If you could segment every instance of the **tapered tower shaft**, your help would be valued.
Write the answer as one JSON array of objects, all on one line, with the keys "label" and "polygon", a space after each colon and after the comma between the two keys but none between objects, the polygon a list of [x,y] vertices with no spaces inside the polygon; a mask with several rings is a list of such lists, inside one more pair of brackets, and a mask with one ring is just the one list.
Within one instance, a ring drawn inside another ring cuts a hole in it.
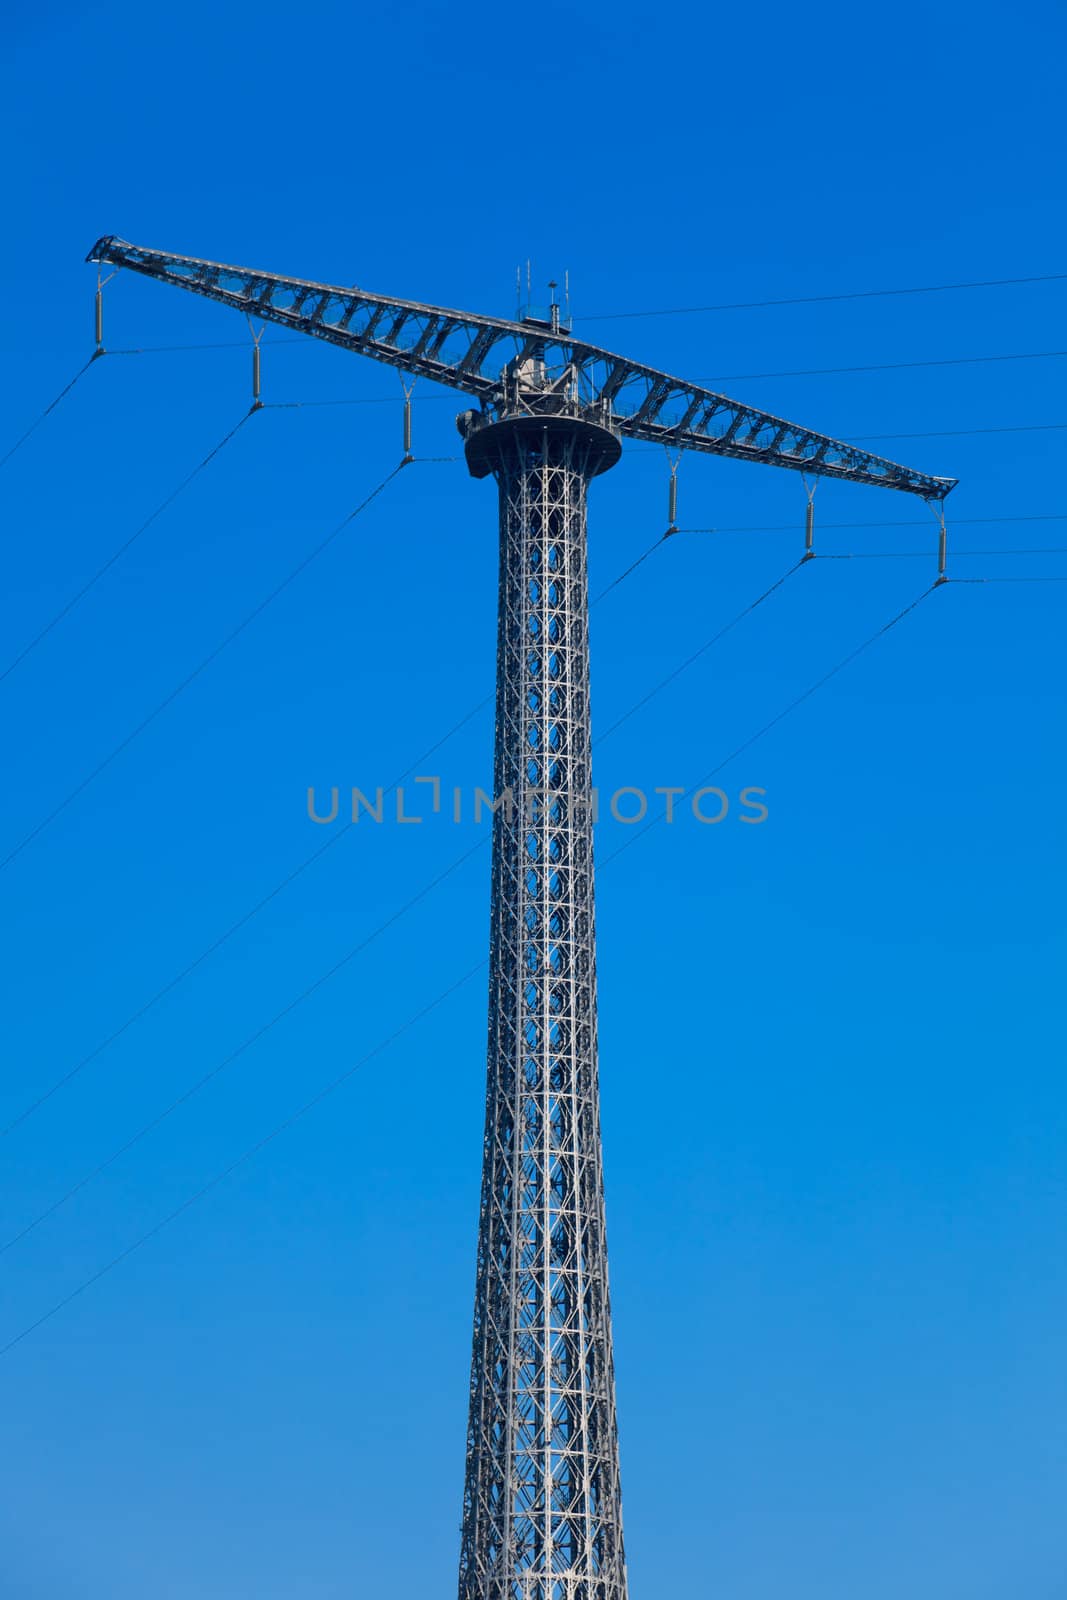
[{"label": "tapered tower shaft", "polygon": [[[110,235],[98,240],[88,259],[164,281],[239,311],[253,323],[267,321],[458,390],[481,408],[460,418],[471,472],[499,482],[501,539],[491,965],[488,1085],[459,1600],[626,1600],[605,1238],[597,1080],[586,576],[586,490],[590,480],[618,460],[620,436],[914,494],[941,509],[940,582],[945,570],[944,501],[957,481],[912,469],[577,338],[559,308],[510,320],[151,249]],[[253,396],[259,402],[258,333]],[[103,350],[98,293],[97,355]]]},{"label": "tapered tower shaft", "polygon": [[459,1600],[626,1600],[598,1103],[586,560],[586,490],[589,479],[615,462],[620,448],[611,432],[578,418],[525,416],[477,428],[467,438],[471,472],[497,477],[500,500],[500,559],[487,1099]]}]

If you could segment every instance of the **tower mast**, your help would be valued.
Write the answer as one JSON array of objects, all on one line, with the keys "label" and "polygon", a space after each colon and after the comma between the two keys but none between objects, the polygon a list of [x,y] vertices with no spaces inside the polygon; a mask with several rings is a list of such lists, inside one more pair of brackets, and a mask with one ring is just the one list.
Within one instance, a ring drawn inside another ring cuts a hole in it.
[{"label": "tower mast", "polygon": [[470,473],[497,479],[501,507],[488,1072],[459,1600],[626,1600],[598,1100],[586,563],[587,484],[617,462],[623,437],[904,492],[942,506],[955,481],[915,470],[575,338],[555,302],[548,318],[502,319],[150,249],[110,236],[97,241],[88,260],[131,270],[455,389],[478,403],[459,418]]},{"label": "tower mast", "polygon": [[468,432],[465,455],[474,476],[494,475],[499,489],[500,545],[487,1092],[459,1591],[459,1600],[626,1600],[598,1097],[585,493],[590,480],[616,463],[621,449],[613,432],[526,384],[510,416]]}]

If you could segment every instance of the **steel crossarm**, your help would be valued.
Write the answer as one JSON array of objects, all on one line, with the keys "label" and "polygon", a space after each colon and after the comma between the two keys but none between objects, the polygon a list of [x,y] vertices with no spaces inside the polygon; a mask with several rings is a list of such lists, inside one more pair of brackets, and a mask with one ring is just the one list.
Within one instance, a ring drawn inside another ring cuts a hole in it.
[{"label": "steel crossarm", "polygon": [[942,501],[958,480],[920,472],[801,426],[697,384],[678,379],[574,337],[568,326],[530,318],[518,321],[447,309],[346,287],[298,279],[150,249],[108,235],[97,242],[87,260],[125,268],[202,295],[255,317],[316,337],[397,368],[412,377],[423,377],[464,392],[493,414],[506,404],[505,375],[537,369],[539,386],[554,385],[567,408],[589,412],[624,437],[791,469],[799,472],[907,492],[931,501]]}]

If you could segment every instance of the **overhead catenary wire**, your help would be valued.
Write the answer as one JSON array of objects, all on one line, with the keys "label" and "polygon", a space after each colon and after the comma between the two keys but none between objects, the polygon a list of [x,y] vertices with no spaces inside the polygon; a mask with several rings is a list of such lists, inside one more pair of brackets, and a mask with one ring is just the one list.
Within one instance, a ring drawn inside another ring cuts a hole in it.
[{"label": "overhead catenary wire", "polygon": [[[857,366],[721,375],[706,381],[710,384],[782,377],[844,375],[920,368],[1059,358],[1067,355],[1067,351],[1054,350],[1013,354],[997,354],[918,361],[866,364]],[[1065,423],[1044,423],[1031,425],[1011,425],[949,430],[928,430],[903,433],[887,432],[844,436],[845,442],[859,443],[872,441],[975,436],[990,433],[1018,433],[1067,430]],[[403,404],[394,397],[382,395],[274,402],[275,408],[286,409]],[[454,393],[450,390],[423,395],[423,402],[455,402]],[[158,347],[160,351],[172,348],[206,349],[233,348],[227,345],[180,347]],[[274,341],[275,344],[308,344],[307,339]],[[117,354],[143,354],[155,352],[148,350],[110,352]]]},{"label": "overhead catenary wire", "polygon": [[724,374],[708,381],[712,383],[817,376],[830,376],[1008,362],[1063,358],[1067,356],[1067,350],[1042,350],[1042,351],[928,359],[832,367]]},{"label": "overhead catenary wire", "polygon": [[[945,430],[941,429],[902,433],[887,432],[842,436],[845,443],[884,442],[952,437],[975,437],[993,435],[1036,433],[1050,431],[1067,431],[1067,423],[1041,423],[1026,425],[987,426],[964,429]],[[320,407],[382,405],[394,405],[398,403],[394,398],[382,396],[299,401],[272,403],[274,409],[298,409]],[[430,401],[454,402],[454,393],[447,393],[423,395],[423,402]],[[659,453],[660,446],[631,445],[629,453]]]},{"label": "overhead catenary wire", "polygon": [[[224,447],[256,410],[296,409],[312,406],[396,404],[395,400],[384,397],[314,401],[272,402],[265,404],[258,401],[258,391],[252,409],[238,423],[208,454],[178,487],[112,555],[7,665],[0,673],[1,684],[43,640],[80,602],[92,588]],[[852,442],[870,442],[882,440],[972,436],[999,433],[1013,433],[1067,430],[1067,423],[1046,423],[1033,425],[926,431],[901,434],[872,434],[851,436]],[[670,531],[691,532],[725,532],[731,529],[676,529]],[[433,462],[453,462],[457,457],[421,458]],[[423,397],[439,400],[452,400],[451,393]],[[79,373],[63,393],[69,392]],[[53,409],[62,395],[47,409]],[[96,355],[82,368],[83,373]],[[305,343],[300,340],[278,342]],[[831,528],[843,524],[828,524]]]},{"label": "overhead catenary wire", "polygon": [[[1058,358],[1067,357],[1067,350],[1044,351],[959,357],[813,369],[795,369],[773,372],[724,374],[707,381],[713,383],[792,377],[839,375],[933,367]],[[613,317],[685,314],[698,310],[727,310],[772,305],[783,305],[925,293],[1067,279],[1067,273],[1034,277],[811,297],[794,297],[780,300],[640,313],[613,313]],[[981,434],[1063,430],[1067,424],[1049,424],[895,433],[876,433],[847,437],[853,443],[943,437],[961,437]],[[211,342],[111,349],[107,354],[122,356],[248,348],[240,341],[217,341]],[[274,409],[297,409],[313,407],[396,404],[388,395],[271,403]],[[0,462],[1,467],[46,415],[54,408],[103,350],[98,349],[77,375]],[[257,359],[261,342],[274,347],[285,345],[308,347],[308,338],[284,338],[255,341]],[[451,392],[424,395],[424,400],[447,401],[453,398]],[[255,381],[255,410],[259,408],[258,377]],[[605,314],[588,320],[606,320]]]},{"label": "overhead catenary wire", "polygon": [[[477,852],[490,843],[488,834],[464,851],[426,885],[262,1025],[256,1029],[214,1067],[200,1077],[119,1146],[0,1246],[0,1254],[4,1254],[57,1212],[94,1180],[223,1072],[231,1064],[320,989]],[[659,681],[620,718],[595,738],[594,747],[598,746],[693,664],[776,591],[804,562],[799,563],[740,611],[667,676]],[[3,1136],[12,1131],[95,1057],[99,1049],[54,1085],[2,1131]],[[314,860],[355,825],[350,821],[313,855]],[[464,718],[466,722],[486,703],[485,699]],[[409,770],[420,764],[424,757],[419,757]],[[163,993],[176,986],[172,982]]]},{"label": "overhead catenary wire", "polygon": [[[889,624],[889,626],[893,626],[893,624]],[[1056,352],[1056,354],[1059,354],[1059,352]],[[896,619],[893,620],[896,621]],[[610,731],[612,730],[607,730]]]},{"label": "overhead catenary wire", "polygon": [[591,606],[598,603],[635,572],[655,551],[661,547],[667,535],[661,535],[654,543],[649,546],[615,578],[590,602]]},{"label": "overhead catenary wire", "polygon": [[0,859],[0,871],[5,870],[37,838],[176,700],[334,541],[348,525],[366,509],[402,471],[406,463],[401,462],[350,512],[294,566],[279,583],[238,622],[149,713],[102,758],[77,785]]},{"label": "overhead catenary wire", "polygon": [[[325,843],[305,858],[134,1011],[125,1020],[33,1100],[0,1131],[0,1138],[6,1137],[77,1076],[261,912],[291,884],[356,827],[351,820],[332,831]],[[597,738],[605,738],[680,674],[781,586],[804,563],[803,558],[723,627]],[[449,730],[426,749],[382,791],[387,798],[433,754],[438,751],[494,700],[492,691],[468,710]],[[670,536],[662,535],[649,546],[589,602],[594,607],[637,570]],[[819,560],[911,558],[931,560],[931,551],[822,553]],[[956,550],[953,556],[964,557],[1067,554],[1067,547],[1046,547],[1030,550]],[[830,529],[872,525],[826,524]],[[877,526],[924,526],[915,522],[903,524],[873,524]],[[781,530],[795,532],[794,524],[784,524]],[[972,521],[999,521],[1004,519],[968,519]]]},{"label": "overhead catenary wire", "polygon": [[1043,423],[1039,424],[989,426],[944,430],[926,430],[919,432],[871,434],[847,437],[846,442],[859,443],[879,440],[884,441],[977,436],[1067,430],[1067,423]]},{"label": "overhead catenary wire", "polygon": [[[913,600],[793,699],[779,712],[685,790],[681,798],[689,798],[771,731],[830,682],[909,615],[931,594],[941,585],[935,582],[924,590]],[[669,812],[665,807],[601,862],[604,867],[615,859],[651,829],[667,818]]]},{"label": "overhead catenary wire", "polygon": [[[164,1230],[349,1081],[364,1065],[376,1058],[487,967],[484,957],[318,1091],[267,1133],[202,1184],[193,1193],[19,1331],[0,1348],[0,1358],[9,1353]],[[931,586],[834,665],[686,791],[690,795],[766,735],[811,698],[916,609],[937,585]],[[668,816],[666,809],[651,819],[600,864],[602,870]]]},{"label": "overhead catenary wire", "polygon": [[[323,844],[304,858],[246,911],[233,921],[203,949],[102,1040],[33,1100],[13,1119],[0,1130],[0,1138],[8,1136],[83,1071],[251,921],[356,826],[351,820],[330,832]],[[383,797],[390,795],[432,755],[446,743],[493,700],[491,693],[476,704],[442,736],[421,753],[383,792]]]},{"label": "overhead catenary wire", "polygon": [[[1067,513],[1024,514],[1014,515],[999,515],[991,517],[978,517],[952,518],[953,527],[1056,521],[1067,521]],[[726,525],[678,528],[677,533],[714,534],[729,533],[796,532],[796,522],[768,525]],[[820,530],[854,531],[871,529],[929,527],[929,522],[918,519],[902,520],[883,520],[856,522],[830,522],[821,524]]]},{"label": "overhead catenary wire", "polygon": [[101,349],[97,349],[64,387],[36,418],[0,460],[0,469],[10,460],[77,384],[84,375],[104,353]]},{"label": "overhead catenary wire", "polygon": [[382,1053],[426,1016],[436,1009],[487,965],[484,959],[423,1007],[307,1101],[282,1123],[278,1124],[269,1132],[138,1238],[0,1348],[0,1357],[4,1356],[190,1209],[226,1179],[343,1085],[362,1067]]},{"label": "overhead catenary wire", "polygon": [[[876,362],[845,366],[780,370],[751,373],[725,373],[706,380],[708,384],[728,382],[815,376],[836,376],[877,372],[1066,358],[1067,350],[1046,349],[1037,351],[1013,352],[886,362]],[[111,355],[128,356],[241,348],[246,346],[233,342],[202,344],[134,347],[109,351]],[[390,403],[389,396],[361,398],[346,401],[294,402],[293,405]],[[298,345],[306,347],[315,342],[306,338],[296,339],[284,338],[266,342],[273,348],[283,345]],[[442,400],[448,396],[435,395],[424,397]]]},{"label": "overhead catenary wire", "polygon": [[[355,828],[355,821],[349,820],[331,832],[324,844],[309,854],[246,911],[232,922],[189,962],[157,990],[119,1025],[23,1108],[20,1113],[0,1129],[0,1139],[9,1135],[85,1069],[252,920],[300,876]],[[430,757],[447,743],[494,700],[492,691],[473,706],[441,736],[420,753],[383,792],[383,798],[390,795]],[[663,541],[658,539],[589,603],[594,607],[628,577]]]},{"label": "overhead catenary wire", "polygon": [[803,556],[756,598],[735,615],[666,676],[660,680],[639,700],[611,724],[598,737],[597,742],[607,737],[626,722],[666,687],[680,676],[747,617],[781,588],[807,562]]},{"label": "overhead catenary wire", "polygon": [[[114,1032],[78,1063],[43,1095],[29,1107],[4,1130],[0,1130],[0,1136],[5,1132],[16,1126],[40,1104],[44,1103],[63,1084],[79,1073],[82,1069],[86,1065],[120,1036],[136,1021],[186,977],[192,972],[218,948],[264,908],[290,882],[302,872],[341,836],[340,832],[332,834],[326,846],[315,852],[296,868],[293,873],[277,885],[252,908],[234,923],[209,946],[203,951],[177,975],[171,980],[129,1018]],[[980,524],[1001,523],[1013,521],[1022,521],[1067,520],[1066,514],[1041,514],[1036,516],[1022,517],[1010,517],[954,519],[957,525],[968,524]],[[775,525],[742,525],[734,527],[727,527],[700,529],[681,529],[682,532],[737,532],[776,531],[795,531],[795,525],[790,523]],[[161,704],[149,718],[142,722],[134,732],[118,747],[99,765],[80,788],[76,792],[80,792],[81,787],[86,787],[110,762],[124,748],[156,717],[165,706]],[[593,603],[603,598],[615,587],[627,577],[650,556],[662,541],[658,539],[647,549],[617,577],[607,587],[601,594],[597,596]],[[823,525],[824,529],[844,529],[878,527],[896,527],[919,526],[923,525],[914,520],[906,522],[883,521],[860,523],[829,523]],[[173,499],[212,458],[217,453],[219,448],[229,440],[237,430],[233,429],[220,443],[199,465],[194,471],[173,494],[153,513],[153,517],[157,516],[162,509]],[[1051,547],[1040,551],[1030,552],[988,552],[963,550],[954,553],[963,557],[998,554],[1010,555],[1015,554],[1048,554],[1059,553],[1057,547]],[[199,672],[207,663],[205,659],[198,669],[194,669],[194,674],[183,681],[183,685],[166,700],[165,704],[169,704],[171,699],[176,697],[176,693],[180,693],[182,687],[186,686]],[[65,801],[45,820],[44,827],[76,796],[74,791]],[[489,696],[483,701],[457,725],[457,729],[487,703],[493,697]],[[928,558],[928,552],[901,552],[900,555],[906,555],[912,558]],[[346,522],[359,513],[370,501],[375,496],[373,495],[346,518]],[[882,554],[878,552],[860,552],[854,553],[857,557],[866,556],[873,558]],[[130,540],[126,546],[122,547],[106,565],[110,565],[122,553],[122,549],[127,548]],[[95,576],[88,587],[107,569],[105,565]],[[280,588],[262,604],[269,604],[271,599],[281,592]],[[138,535],[148,526],[152,519],[151,517],[138,531]],[[845,556],[824,556],[823,559],[843,559]],[[240,625],[238,631],[243,631],[243,628],[251,618],[245,618],[245,623]],[[59,613],[49,626],[53,626],[61,618]],[[74,604],[82,597],[80,592],[70,604]],[[12,859],[23,846],[19,846],[8,860]],[[238,429],[247,420],[247,416],[237,425]],[[8,672],[17,664],[17,660],[7,668]],[[894,552],[885,552],[886,556],[899,554]],[[384,482],[374,493],[378,493],[384,486]],[[397,784],[403,780],[404,773],[400,779],[396,780]],[[319,551],[326,546],[322,545],[318,547]],[[286,582],[291,581],[294,572]],[[261,605],[253,615],[258,614]],[[452,736],[451,733],[445,736],[446,739]],[[30,842],[28,836],[24,843]],[[233,634],[228,637],[233,638],[237,634]],[[0,866],[7,865],[6,860]],[[313,552],[311,559],[317,552]],[[419,761],[425,758],[420,756]],[[341,530],[337,529],[334,534]],[[225,644],[219,648],[224,648]]]},{"label": "overhead catenary wire", "polygon": [[741,302],[726,302],[703,305],[589,314],[582,317],[581,321],[626,320],[747,310],[835,303],[881,298],[898,297],[1067,281],[1067,272],[1019,277],[964,281],[942,284],[837,292],[827,294],[783,297]]},{"label": "overhead catenary wire", "polygon": [[70,598],[52,616],[0,672],[0,683],[4,682],[18,667],[77,606],[153,524],[177,499],[236,435],[258,408],[254,408],[242,416],[235,426],[230,429],[182,481],[151,513]]},{"label": "overhead catenary wire", "polygon": [[[944,284],[909,286],[833,292],[824,294],[779,296],[759,300],[723,302],[661,308],[588,313],[578,318],[580,322],[633,320],[850,302],[1008,287],[1028,286],[1067,281],[1067,273],[1049,273],[1001,278],[957,281]],[[215,350],[241,347],[236,340],[206,343],[137,347],[115,350],[113,354],[132,355],[193,350]],[[284,336],[268,342],[278,345],[304,343]]]},{"label": "overhead catenary wire", "polygon": [[[239,349],[247,349],[247,341],[212,341],[210,342],[194,342],[163,345],[114,348],[108,351],[109,356],[132,357],[154,354],[185,353]],[[264,338],[263,345],[275,348],[286,345],[293,346],[306,346],[306,338],[290,338],[284,337],[269,339]]]},{"label": "overhead catenary wire", "polygon": [[[941,429],[917,431],[905,433],[883,432],[860,435],[841,435],[844,443],[887,442],[952,437],[956,438],[995,435],[1036,433],[1050,431],[1067,431],[1067,423],[1056,422],[1021,425],[1001,425],[947,430]],[[358,406],[391,406],[403,403],[390,396],[366,396],[274,402],[267,404],[264,409],[295,409]],[[423,394],[422,402],[455,402],[455,395],[451,390],[441,393]],[[630,453],[658,453],[661,447],[657,445],[631,445]],[[443,458],[456,461],[460,457]]]},{"label": "overhead catenary wire", "polygon": [[97,1164],[46,1208],[0,1246],[0,1255],[4,1254],[57,1212],[95,1179],[106,1171],[175,1113],[363,953],[387,931],[417,906],[483,846],[485,840],[479,839],[390,915],[377,925],[299,993],[244,1039],[240,1044],[188,1086],[105,1158]]},{"label": "overhead catenary wire", "polygon": [[[915,431],[906,433],[885,432],[860,435],[843,435],[843,442],[852,443],[910,441],[931,438],[956,438],[995,435],[1037,433],[1051,431],[1067,431],[1067,423],[1041,423],[1026,425],[986,426],[964,429]],[[393,397],[377,396],[282,402],[273,403],[274,409],[300,409],[307,408],[382,405],[394,405],[398,403]],[[452,392],[423,395],[423,401],[455,402],[455,397]],[[630,453],[648,454],[661,449],[657,445],[631,445]]]},{"label": "overhead catenary wire", "polygon": [[[991,550],[975,549],[953,550],[953,558],[1011,557],[1028,558],[1037,556],[1067,554],[1067,546],[1061,547],[1049,547]],[[930,559],[930,550],[924,551],[880,551],[820,552],[820,560],[884,559]]]},{"label": "overhead catenary wire", "polygon": [[[1067,431],[1067,422],[1000,425],[947,430],[943,429],[914,431],[905,433],[891,432],[880,432],[861,435],[842,435],[843,442],[851,443],[953,437],[966,437],[996,434],[1023,433],[1051,431]],[[379,396],[345,397],[274,402],[266,403],[265,409],[299,409],[356,406],[394,406],[404,404],[393,396]],[[455,403],[455,395],[452,390],[422,395],[422,402],[442,402]],[[633,447],[645,453],[661,450],[659,445]]]}]

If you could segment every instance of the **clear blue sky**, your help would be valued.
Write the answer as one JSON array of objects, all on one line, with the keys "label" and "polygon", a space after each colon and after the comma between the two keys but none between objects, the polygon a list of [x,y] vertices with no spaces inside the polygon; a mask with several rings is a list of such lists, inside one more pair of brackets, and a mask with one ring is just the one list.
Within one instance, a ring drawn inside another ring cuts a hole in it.
[{"label": "clear blue sky", "polygon": [[[723,786],[767,788],[766,825],[656,828],[599,876],[601,1056],[625,1506],[633,1600],[1058,1600],[1067,1594],[1063,1025],[1064,584],[948,585],[726,771]],[[531,256],[538,283],[569,270],[576,318],[591,336],[837,435],[915,434],[1065,423],[1062,358],[761,380],[728,376],[1063,349],[1064,283],[611,322],[596,314],[1065,272],[1062,178],[1063,7],[725,8],[409,6],[387,12],[331,6],[23,6],[7,28],[3,449],[89,355],[94,278],[82,258],[100,233],[194,254],[509,315],[516,263]],[[1,1360],[0,1590],[12,1600],[421,1600],[453,1593],[458,1546],[484,1072],[485,982],[478,976],[351,1079],[349,1084]],[[495,495],[455,461],[410,469],[4,872],[4,1121],[114,1029],[325,838],[304,816],[306,785],[387,784],[491,689],[494,665]],[[381,399],[388,403],[258,415],[1,688],[3,846],[19,840],[385,475],[401,449],[397,376],[311,342],[264,348],[265,400]],[[0,1260],[0,1343],[18,1333],[471,967],[487,947],[488,855],[481,851],[140,1145]],[[447,866],[478,834],[440,821],[350,835],[1,1146],[4,1238],[19,1229]],[[101,361],[3,470],[5,662],[178,484],[248,406],[249,356],[242,348]],[[691,783],[920,592],[934,575],[935,527],[918,501],[827,483],[818,492],[819,552],[928,550],[926,560],[816,561],[597,749],[599,785]],[[695,458],[681,465],[681,523],[789,531],[683,535],[658,550],[594,612],[594,721],[604,730],[799,555],[805,501],[793,474]],[[950,500],[950,549],[1067,546],[1063,491],[1063,432],[887,440],[871,447],[962,482]],[[600,590],[653,542],[666,520],[663,454],[635,449],[592,491],[592,586]],[[243,322],[194,297],[123,276],[106,290],[106,341],[117,348],[243,339]],[[484,711],[431,760],[447,785],[489,782],[492,729]],[[455,401],[425,389],[415,403],[419,452],[456,456]],[[1067,559],[953,558],[952,576],[1067,576]],[[598,835],[601,861],[628,835],[609,820]]]}]

